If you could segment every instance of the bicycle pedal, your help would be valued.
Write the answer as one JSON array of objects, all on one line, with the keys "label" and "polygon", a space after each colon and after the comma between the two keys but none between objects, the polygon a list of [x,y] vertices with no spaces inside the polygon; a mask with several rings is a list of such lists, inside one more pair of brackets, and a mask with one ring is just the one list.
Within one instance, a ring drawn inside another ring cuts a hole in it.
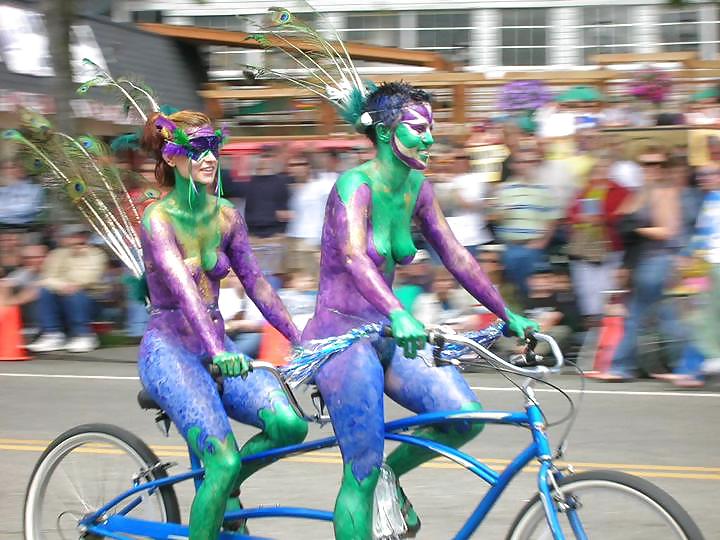
[{"label": "bicycle pedal", "polygon": [[156,473],[166,471],[170,468],[177,465],[177,462],[171,462],[167,461],[163,462],[159,461],[152,466],[142,469],[132,477],[133,485],[135,486],[139,485],[142,480],[152,481],[156,477]]}]

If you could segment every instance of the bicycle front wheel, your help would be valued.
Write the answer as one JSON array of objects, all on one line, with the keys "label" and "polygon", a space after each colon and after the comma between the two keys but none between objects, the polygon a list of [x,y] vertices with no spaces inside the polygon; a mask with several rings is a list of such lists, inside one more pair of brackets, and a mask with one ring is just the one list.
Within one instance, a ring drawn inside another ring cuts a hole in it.
[{"label": "bicycle front wheel", "polygon": [[[163,468],[155,466],[160,462],[152,450],[139,438],[127,431],[116,426],[101,424],[89,424],[76,427],[62,434],[52,442],[40,457],[31,476],[26,495],[24,510],[24,528],[26,540],[66,540],[83,536],[78,527],[79,520],[100,508],[112,499],[133,487],[134,480],[142,483],[168,476]],[[151,493],[143,492],[144,500],[128,513],[129,516],[156,522],[180,522],[180,514],[177,499],[172,486],[164,486]]]},{"label": "bicycle front wheel", "polygon": [[[561,502],[553,501],[558,512],[564,535],[568,539],[587,539],[591,540],[617,538],[625,540],[703,540],[702,533],[689,515],[670,495],[646,480],[618,471],[589,471],[565,477],[558,484],[569,509]],[[507,537],[508,540],[552,540],[553,536],[546,522],[545,510],[537,493],[523,508],[516,518]]]}]

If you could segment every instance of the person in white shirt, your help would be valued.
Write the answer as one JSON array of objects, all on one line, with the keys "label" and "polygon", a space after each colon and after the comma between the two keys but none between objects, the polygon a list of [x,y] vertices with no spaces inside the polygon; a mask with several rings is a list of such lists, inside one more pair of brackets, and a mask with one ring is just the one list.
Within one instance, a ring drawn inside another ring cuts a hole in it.
[{"label": "person in white shirt", "polygon": [[454,235],[462,245],[474,252],[479,246],[492,241],[492,236],[482,215],[487,188],[487,184],[482,174],[471,171],[470,158],[465,152],[460,152],[455,156],[454,167],[454,175],[451,181],[456,207],[452,214],[447,217],[447,221]]},{"label": "person in white shirt", "polygon": [[629,190],[637,190],[643,186],[643,169],[637,162],[629,158],[629,153],[627,149],[627,142],[619,138],[614,140],[611,149],[615,161],[611,165],[608,172],[610,179],[619,185]]},{"label": "person in white shirt", "polygon": [[231,337],[238,351],[252,358],[256,358],[259,351],[265,319],[261,312],[247,295],[240,281],[234,273],[230,273],[221,283],[218,299],[218,307],[225,323],[225,331]]},{"label": "person in white shirt", "polygon": [[310,273],[314,275],[319,272],[319,249],[326,203],[333,186],[338,177],[338,154],[330,151],[326,156],[323,169],[314,174],[311,173],[309,162],[305,156],[301,155],[292,158],[288,164],[288,170],[294,181],[289,202],[290,220],[287,231],[287,235],[291,245],[288,266],[290,271],[301,271]]}]

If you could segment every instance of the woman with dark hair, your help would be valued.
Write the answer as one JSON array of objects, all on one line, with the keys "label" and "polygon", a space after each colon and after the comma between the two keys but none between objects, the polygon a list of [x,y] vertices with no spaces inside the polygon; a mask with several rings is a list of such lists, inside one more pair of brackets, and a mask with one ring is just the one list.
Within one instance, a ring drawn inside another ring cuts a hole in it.
[{"label": "woman with dark hair", "polygon": [[[307,423],[295,412],[276,379],[267,371],[250,372],[249,359],[236,351],[224,331],[224,324],[217,305],[220,281],[233,269],[247,293],[270,323],[295,345],[299,342],[299,333],[282,304],[261,271],[251,250],[244,220],[229,202],[221,198],[222,190],[218,162],[222,133],[212,127],[208,117],[198,112],[182,111],[166,116],[156,112],[146,123],[142,145],[156,157],[156,178],[161,185],[171,187],[171,192],[145,210],[140,234],[151,308],[150,320],[140,348],[139,369],[143,386],[167,413],[205,467],[204,479],[193,501],[190,518],[190,539],[195,540],[217,538],[225,509],[239,506],[239,486],[258,466],[240,464],[243,456],[276,447],[301,442],[307,433]],[[227,417],[262,429],[239,450]],[[207,368],[209,363],[214,363],[225,377],[222,396]],[[216,197],[209,192],[214,184]]]},{"label": "woman with dark hair", "polygon": [[[416,355],[426,347],[426,329],[404,308],[391,289],[396,265],[410,263],[417,251],[412,238],[413,220],[455,278],[477,299],[508,324],[510,330],[520,336],[536,324],[510,311],[473,256],[455,239],[422,172],[427,167],[432,143],[433,114],[429,94],[406,83],[386,83],[368,93],[358,119],[376,151],[374,158],[342,174],[328,198],[322,239],[319,293],[314,317],[307,325],[303,337],[312,339],[338,335],[368,322],[389,323],[394,337],[360,341],[321,366],[314,379],[327,405],[343,456],[344,472],[334,514],[335,536],[341,539],[371,539],[372,533],[373,496],[383,462],[384,434],[383,392],[401,405],[417,413],[440,411],[481,411],[481,405],[463,377],[454,367],[430,367]],[[425,426],[418,431],[424,437],[457,448],[481,432],[481,424]],[[398,477],[433,457],[432,452],[402,444],[387,457],[386,464]],[[398,485],[398,494],[410,536],[419,529],[420,521]]]},{"label": "woman with dark hair", "polygon": [[[630,293],[627,299],[627,314],[624,320],[623,337],[614,354],[610,370],[594,377],[607,382],[620,382],[633,379],[640,371],[637,354],[638,338],[654,314],[663,337],[670,340],[671,358],[680,358],[685,335],[675,313],[675,305],[671,302],[664,302],[664,293],[673,276],[675,257],[679,251],[678,235],[681,229],[682,211],[678,187],[667,167],[668,160],[664,147],[650,146],[638,157],[643,169],[644,185],[617,211],[621,214],[618,226],[623,238],[625,253],[623,264],[629,272],[629,283]],[[655,370],[666,366],[649,366],[648,370]]]},{"label": "woman with dark hair", "polygon": [[[251,38],[262,46],[273,48],[269,36],[285,41],[291,36],[320,45],[311,56],[299,48],[294,52],[284,49],[307,75],[304,79],[265,67],[259,72],[283,78],[336,105],[343,119],[371,140],[376,151],[371,159],[341,174],[328,197],[321,241],[320,274],[316,309],[302,336],[308,339],[331,338],[368,323],[390,324],[394,338],[362,339],[318,366],[313,377],[328,409],[344,462],[342,481],[334,511],[334,537],[344,540],[370,540],[373,535],[373,500],[383,461],[384,439],[383,393],[413,412],[460,411],[470,416],[482,407],[461,374],[453,366],[432,367],[416,356],[426,348],[426,329],[404,308],[391,289],[397,264],[410,264],[417,251],[412,235],[413,221],[450,272],[476,299],[505,322],[507,330],[523,337],[527,329],[538,329],[537,324],[508,310],[501,297],[468,250],[453,236],[431,187],[422,172],[427,168],[432,144],[433,113],[429,94],[404,82],[392,82],[379,85],[363,82],[344,46],[324,41],[323,35],[287,8],[269,8],[270,17]],[[384,479],[401,476],[434,456],[432,452],[402,444],[387,457]],[[482,424],[458,424],[421,427],[419,435],[456,448],[480,433]],[[414,536],[421,523],[399,485],[395,486],[405,524],[392,533]]]}]

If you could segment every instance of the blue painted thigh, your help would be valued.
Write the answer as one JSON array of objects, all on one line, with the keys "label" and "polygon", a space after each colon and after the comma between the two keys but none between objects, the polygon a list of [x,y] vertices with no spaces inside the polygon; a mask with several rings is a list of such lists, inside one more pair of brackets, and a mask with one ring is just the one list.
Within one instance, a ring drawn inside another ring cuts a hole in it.
[{"label": "blue painted thigh", "polygon": [[[239,377],[224,378],[224,389],[222,401],[229,415],[234,419],[242,423],[255,426],[260,428],[264,428],[262,421],[258,415],[259,411],[263,409],[275,410],[276,405],[289,405],[289,401],[281,385],[271,373],[263,369],[259,369],[249,373],[245,380]],[[225,342],[226,350],[231,352],[237,350],[233,341],[226,337]]]},{"label": "blue painted thigh", "polygon": [[195,427],[200,428],[201,434],[198,440],[198,448],[209,449],[206,443],[208,437],[214,437],[223,442],[231,431],[229,421],[214,381],[204,366],[200,357],[191,353],[170,338],[155,330],[149,330],[143,338],[140,348],[138,365],[140,378],[144,387],[170,417],[185,439],[190,428]]},{"label": "blue painted thigh", "polygon": [[[454,366],[428,367],[421,358],[408,359],[404,356],[401,348],[396,347],[393,355],[386,368],[385,375],[385,390],[388,396],[400,405],[417,413],[421,413],[457,410],[469,404],[478,402],[476,396],[458,370]],[[432,355],[432,347],[427,344],[424,354]]]},{"label": "blue painted thigh", "polygon": [[224,389],[222,401],[229,415],[234,419],[242,423],[262,428],[264,427],[261,419],[258,414],[263,409],[275,410],[278,405],[289,405],[289,401],[284,391],[275,377],[265,369],[258,369],[250,372],[244,381],[241,377],[225,378],[224,383]]},{"label": "blue painted thigh", "polygon": [[336,356],[321,367],[315,377],[315,382],[325,401],[331,418],[345,464],[351,464],[353,475],[359,481],[364,480],[376,467],[380,467],[383,459],[384,438],[383,371],[375,350],[369,342],[364,341],[354,345]]}]

